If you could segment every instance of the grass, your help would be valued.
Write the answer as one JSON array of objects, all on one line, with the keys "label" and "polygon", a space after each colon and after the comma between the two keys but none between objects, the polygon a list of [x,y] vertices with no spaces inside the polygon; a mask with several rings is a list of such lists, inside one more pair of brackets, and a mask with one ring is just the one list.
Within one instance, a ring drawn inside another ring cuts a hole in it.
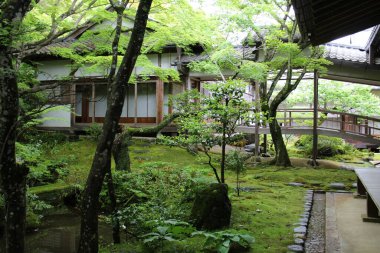
[{"label": "grass", "polygon": [[[353,172],[344,170],[317,168],[319,169],[297,167],[287,168],[281,168],[270,166],[261,165],[256,167],[250,166],[241,178],[241,186],[254,188],[252,192],[242,192],[239,198],[235,191],[236,180],[233,172],[227,171],[226,180],[230,188],[230,196],[233,208],[232,215],[232,228],[248,230],[255,237],[256,241],[251,251],[257,253],[263,252],[270,253],[287,252],[287,246],[293,242],[293,229],[303,209],[303,200],[306,189],[328,189],[328,185],[333,182],[343,182],[350,190],[350,185],[356,180]],[[212,171],[208,166],[204,156],[193,156],[183,149],[176,147],[168,147],[141,140],[134,140],[130,150],[133,171],[146,166],[153,166],[158,163],[171,163],[173,167],[201,171],[205,176],[214,177]],[[95,149],[95,143],[88,139],[82,139],[77,142],[68,142],[57,146],[45,153],[44,157],[50,159],[67,157],[70,174],[63,182],[45,186],[35,187],[30,190],[35,193],[74,184],[83,184],[87,176]],[[288,182],[299,182],[305,184],[305,188],[288,186]]]}]

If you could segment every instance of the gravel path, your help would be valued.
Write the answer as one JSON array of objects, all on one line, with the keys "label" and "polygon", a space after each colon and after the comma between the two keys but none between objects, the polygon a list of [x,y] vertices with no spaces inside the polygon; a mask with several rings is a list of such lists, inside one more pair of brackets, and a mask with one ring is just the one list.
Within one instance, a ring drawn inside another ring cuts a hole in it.
[{"label": "gravel path", "polygon": [[308,232],[305,244],[305,253],[325,253],[325,209],[326,201],[325,194],[314,193],[314,197],[312,209],[311,216],[309,223]]}]

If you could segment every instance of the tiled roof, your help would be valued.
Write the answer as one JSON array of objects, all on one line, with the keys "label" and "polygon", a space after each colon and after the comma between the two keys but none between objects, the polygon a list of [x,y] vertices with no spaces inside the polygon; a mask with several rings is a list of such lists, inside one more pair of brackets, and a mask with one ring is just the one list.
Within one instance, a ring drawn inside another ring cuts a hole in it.
[{"label": "tiled roof", "polygon": [[354,62],[363,63],[368,63],[367,54],[365,50],[358,47],[344,45],[332,43],[329,43],[324,45],[325,49],[325,54],[323,55],[327,58],[341,60]]},{"label": "tiled roof", "polygon": [[[256,47],[245,47],[239,46],[234,48],[238,56],[241,57],[246,60],[255,60],[256,56]],[[180,61],[183,63],[195,62],[205,60],[209,58],[209,56],[205,54],[200,54],[202,55],[194,55],[182,56]]]},{"label": "tiled roof", "polygon": [[76,51],[79,52],[85,50],[90,50],[90,51],[95,49],[94,43],[90,41],[77,42],[72,40],[68,40],[70,41],[62,41],[51,44],[44,47],[43,47],[36,52],[34,53],[37,55],[51,55],[55,54],[55,49],[58,48],[70,48],[72,47],[74,42],[77,43],[75,46]]}]

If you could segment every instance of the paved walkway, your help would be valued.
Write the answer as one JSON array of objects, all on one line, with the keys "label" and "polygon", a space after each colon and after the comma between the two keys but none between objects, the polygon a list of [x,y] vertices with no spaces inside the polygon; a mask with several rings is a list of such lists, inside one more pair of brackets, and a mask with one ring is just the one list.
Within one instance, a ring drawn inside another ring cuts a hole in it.
[{"label": "paved walkway", "polygon": [[360,215],[366,213],[366,199],[355,199],[352,194],[342,193],[326,193],[326,253],[380,253],[380,223],[373,223],[363,222]]}]

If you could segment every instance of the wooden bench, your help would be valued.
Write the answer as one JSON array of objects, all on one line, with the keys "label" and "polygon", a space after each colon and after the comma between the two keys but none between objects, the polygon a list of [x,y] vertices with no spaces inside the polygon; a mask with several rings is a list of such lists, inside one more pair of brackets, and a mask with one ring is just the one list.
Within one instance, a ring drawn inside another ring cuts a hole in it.
[{"label": "wooden bench", "polygon": [[380,207],[380,169],[354,169],[357,176],[357,192],[358,196],[365,196],[367,200],[367,215],[362,216],[364,222],[380,222],[380,217],[379,213]]}]

